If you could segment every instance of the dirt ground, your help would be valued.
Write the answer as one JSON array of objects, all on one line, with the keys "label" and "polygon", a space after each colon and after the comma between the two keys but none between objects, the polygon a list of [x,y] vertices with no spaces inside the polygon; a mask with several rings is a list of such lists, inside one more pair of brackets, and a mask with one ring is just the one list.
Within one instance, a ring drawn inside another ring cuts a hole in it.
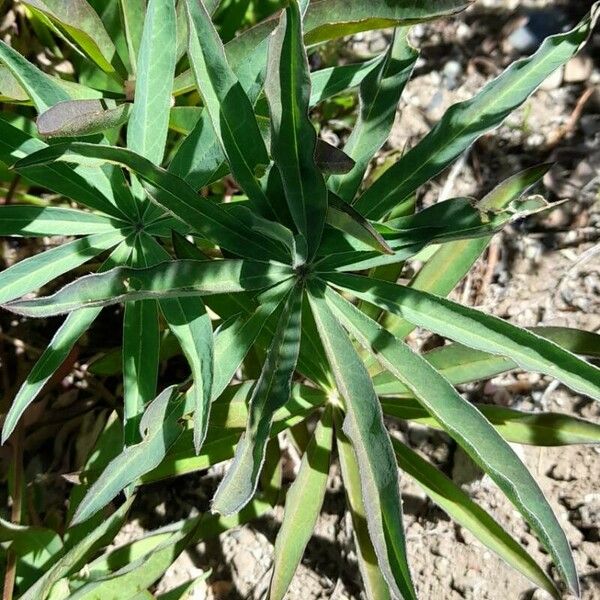
[{"label": "dirt ground", "polygon": [[[523,326],[560,325],[600,330],[600,200],[600,65],[591,58],[599,55],[599,34],[588,50],[549,81],[501,128],[481,140],[457,165],[426,190],[420,200],[424,206],[450,196],[469,195],[480,197],[498,182],[522,168],[549,160],[557,163],[545,180],[547,197],[552,201],[569,200],[550,212],[516,224],[495,237],[490,249],[452,296]],[[586,2],[520,2],[481,0],[472,9],[448,22],[416,27],[412,37],[423,54],[404,96],[390,141],[381,154],[382,162],[416,143],[451,103],[471,97],[481,86],[522,53],[510,44],[528,9],[556,10],[541,17],[571,23],[587,9]],[[402,482],[408,550],[419,597],[428,600],[541,600],[548,597],[475,541],[469,532],[451,522],[407,477]],[[584,600],[600,599],[600,447],[542,448],[515,446],[549,498],[568,535],[580,574]],[[280,512],[258,522],[220,536],[220,543],[203,544],[180,559],[160,584],[166,589],[181,577],[209,567],[214,570],[205,588],[197,590],[197,599],[261,599],[267,587]],[[352,536],[337,466],[333,465],[323,513],[288,596],[289,600],[357,600],[363,597]],[[424,427],[395,424],[396,434],[435,462],[514,535],[541,564],[549,566],[548,558],[521,518],[494,485],[443,433],[432,433]],[[531,411],[550,410],[597,420],[600,416],[598,406],[537,375],[513,373],[464,390],[470,398]],[[361,56],[381,49],[387,40],[379,34],[355,38],[349,50]],[[417,345],[431,342],[417,332],[413,341]],[[333,129],[327,133],[342,139],[345,132]]]}]

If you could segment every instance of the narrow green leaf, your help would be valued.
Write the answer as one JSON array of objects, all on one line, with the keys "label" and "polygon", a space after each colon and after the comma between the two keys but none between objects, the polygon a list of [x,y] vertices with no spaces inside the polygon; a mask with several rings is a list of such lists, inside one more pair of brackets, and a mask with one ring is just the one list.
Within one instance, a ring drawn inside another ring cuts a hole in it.
[{"label": "narrow green leaf", "polygon": [[578,588],[578,579],[575,565],[567,538],[543,493],[530,473],[514,451],[476,408],[462,397],[431,365],[400,340],[392,335],[333,290],[328,289],[325,296],[345,326],[361,344],[376,357],[378,361],[411,389],[417,399],[447,432],[492,479],[523,515],[549,552],[571,590],[577,594]]},{"label": "narrow green leaf", "polygon": [[343,433],[343,414],[337,408],[334,413],[336,432],[337,450],[347,503],[352,517],[353,533],[358,559],[359,568],[362,578],[366,596],[368,600],[391,600],[389,588],[379,568],[376,552],[371,541],[367,520],[367,512],[361,491],[361,480],[358,462],[350,441]]},{"label": "narrow green leaf", "polygon": [[101,522],[101,524],[70,549],[47,570],[24,594],[20,596],[20,600],[40,600],[46,598],[53,585],[63,577],[69,574],[94,553],[98,548],[112,540],[122,525],[133,500],[133,495],[116,511]]},{"label": "narrow green leaf", "polygon": [[355,167],[347,174],[334,176],[328,180],[328,188],[347,202],[352,202],[360,186],[369,163],[388,138],[396,115],[397,106],[405,86],[411,75],[419,53],[410,44],[407,39],[409,27],[395,30],[393,41],[388,50],[383,56],[377,68],[370,72],[361,83],[360,92],[360,112],[356,123],[344,147],[344,151],[355,160]]},{"label": "narrow green leaf", "polygon": [[54,104],[71,99],[69,94],[52,78],[27,61],[23,56],[0,39],[0,59],[9,70],[30,98],[39,113],[49,109]]},{"label": "narrow green leaf", "polygon": [[74,236],[96,234],[110,232],[120,228],[124,225],[101,215],[68,208],[48,207],[40,207],[28,205],[2,205],[0,209],[0,236],[24,236],[28,237],[47,236]]},{"label": "narrow green leaf", "polygon": [[289,400],[291,392],[291,382],[298,359],[301,331],[301,312],[303,293],[303,286],[297,284],[290,294],[280,316],[275,334],[260,375],[252,394],[249,405],[250,410],[247,428],[237,447],[234,460],[216,492],[213,500],[212,511],[225,515],[229,515],[239,510],[250,501],[255,492],[259,477],[264,461],[266,447],[275,412]]},{"label": "narrow green leaf", "polygon": [[5,303],[38,289],[59,276],[72,270],[121,242],[126,237],[119,231],[109,231],[109,232],[91,235],[53,248],[42,253],[32,256],[17,263],[0,273],[0,303]]},{"label": "narrow green leaf", "polygon": [[[213,375],[213,331],[210,317],[207,313],[202,299],[198,297],[190,298],[181,297],[168,300],[159,301],[160,308],[170,329],[179,341],[182,350],[190,366],[193,378],[193,386],[189,393],[193,395],[194,413],[194,445],[198,453],[207,432],[212,391]],[[140,240],[144,255],[152,265],[171,258],[169,254],[156,242],[145,234]]]},{"label": "narrow green leaf", "polygon": [[126,38],[130,65],[132,70],[132,75],[137,74],[138,64],[138,58],[142,42],[144,24],[144,20],[139,15],[146,15],[146,0],[119,0],[122,22]]},{"label": "narrow green leaf", "polygon": [[293,0],[280,18],[279,24],[269,43],[269,55],[265,88],[270,108],[272,133],[272,155],[281,175],[287,203],[292,217],[299,232],[306,239],[309,257],[313,257],[320,243],[327,210],[327,193],[324,178],[315,165],[316,132],[308,115],[310,92],[309,67],[302,36],[302,19],[297,0]]},{"label": "narrow green leaf", "polygon": [[429,497],[460,525],[468,530],[483,544],[502,558],[505,562],[555,598],[560,597],[553,583],[525,550],[498,524],[497,520],[471,500],[467,494],[458,486],[415,452],[392,437],[392,441],[400,469],[415,479]]},{"label": "narrow green leaf", "polygon": [[119,127],[129,119],[131,104],[124,103],[117,106],[114,101],[106,100],[93,100],[72,100],[60,102],[40,114],[36,122],[39,134],[43,137],[79,137],[93,135],[109,129]]},{"label": "narrow green leaf", "polygon": [[600,369],[586,362],[554,343],[526,330],[517,327],[501,319],[424,292],[386,282],[371,280],[363,277],[343,274],[331,274],[326,278],[337,286],[348,290],[356,296],[401,316],[414,324],[454,340],[469,347],[491,353],[509,357],[523,369],[540,372],[555,378],[578,392],[600,400]]},{"label": "narrow green leaf", "polygon": [[26,103],[30,101],[29,96],[23,87],[19,83],[18,79],[12,74],[11,70],[0,63],[0,101],[8,103]]},{"label": "narrow green leaf", "polygon": [[176,60],[176,23],[175,0],[149,0],[145,18],[140,50],[138,57],[138,72],[135,89],[135,97],[127,132],[127,147],[156,164],[160,164],[163,158],[168,130],[169,114],[171,106],[171,92]]},{"label": "narrow green leaf", "polygon": [[222,43],[201,0],[186,0],[189,34],[188,53],[196,82],[215,132],[227,157],[233,175],[249,197],[257,202],[266,202],[265,196],[259,181],[270,162],[254,113],[252,105],[241,84],[228,62]]},{"label": "narrow green leaf", "polygon": [[[67,358],[77,341],[91,325],[100,312],[101,308],[94,308],[74,312],[67,317],[29,373],[25,381],[19,389],[6,416],[2,430],[2,444],[4,444],[13,431],[24,412]],[[131,249],[127,240],[118,246],[102,266],[101,270],[109,268],[116,264],[122,264],[128,259]]]},{"label": "narrow green leaf", "polygon": [[[580,444],[597,444],[600,440],[600,425],[565,414],[544,412],[540,413],[530,413],[493,405],[475,403],[476,407],[495,428],[503,438],[512,443],[549,447]],[[383,398],[381,402],[384,413],[395,418],[413,421],[437,429],[443,429],[439,422],[428,413],[414,398]]]},{"label": "narrow green leaf", "polygon": [[269,600],[283,600],[307,545],[311,537],[320,512],[326,490],[332,446],[332,419],[331,406],[327,406],[317,426],[302,460],[297,477],[287,492],[284,516],[275,544],[273,569],[268,596]]},{"label": "narrow green leaf", "polygon": [[[286,266],[247,260],[215,260],[211,261],[177,260],[142,269],[118,267],[106,273],[84,276],[53,294],[43,298],[10,302],[4,307],[14,312],[29,316],[50,316],[95,306],[104,306],[130,301],[241,292],[266,288],[294,275],[292,269]],[[56,277],[55,273],[37,274],[36,284],[15,283],[2,297],[9,297],[16,288],[21,295],[41,285],[42,274],[46,279]],[[68,256],[72,261],[79,260],[75,266],[84,262],[90,257],[80,257],[78,253],[75,257]],[[0,280],[16,267],[37,257],[19,263],[0,275]],[[43,256],[66,248],[63,246],[38,256]],[[22,269],[19,271],[31,275],[30,270]],[[84,244],[76,250],[86,249],[88,245]],[[112,234],[111,243],[117,238]],[[48,258],[44,264],[52,259]]]},{"label": "narrow green leaf", "polygon": [[110,146],[72,142],[65,144],[57,144],[23,158],[17,164],[17,168],[26,168],[51,163],[58,160],[79,163],[98,165],[98,163],[109,162],[123,166],[138,175],[149,184],[146,188],[153,202],[188,226],[193,227],[194,231],[224,248],[243,256],[253,256],[262,261],[265,257],[280,258],[279,246],[249,228],[212,201],[200,198],[183,180],[155,165],[146,159],[126,149]]},{"label": "narrow green leaf", "polygon": [[[449,344],[426,353],[422,356],[452,384],[457,385],[487,379],[517,368],[518,364],[508,358],[473,349],[457,344]],[[568,351],[578,355],[590,357],[600,357],[600,335],[575,329],[555,327],[537,327],[529,329],[532,333],[557,344]],[[408,388],[401,383],[390,373],[385,372],[377,375],[374,379],[375,387],[378,395],[402,395],[408,393]]]},{"label": "narrow green leaf", "polygon": [[124,69],[119,59],[116,49],[99,16],[85,0],[69,0],[68,4],[61,0],[23,0],[23,3],[35,12],[47,17],[57,28],[71,40],[94,62],[104,71],[108,73],[114,73],[116,69],[122,73]]},{"label": "narrow green leaf", "polygon": [[346,412],[343,430],[352,443],[359,466],[362,494],[364,501],[369,532],[383,574],[393,593],[400,598],[409,599],[416,597],[407,560],[397,468],[390,440],[384,424],[381,408],[366,370],[346,333],[331,311],[324,298],[321,287],[311,286],[309,300],[326,353],[337,384],[338,391],[343,398]]},{"label": "narrow green leaf", "polygon": [[73,525],[83,522],[105,506],[130,484],[159,465],[169,449],[182,433],[182,428],[178,421],[185,413],[185,397],[175,395],[175,385],[160,393],[147,407],[139,424],[140,442],[124,449],[104,470],[100,476],[90,487],[86,495],[78,507],[72,520]]},{"label": "narrow green leaf", "polygon": [[480,136],[497,126],[529,97],[549,75],[571,58],[585,43],[598,18],[598,4],[595,4],[590,14],[573,30],[548,37],[534,55],[516,62],[493,81],[486,85],[480,93],[470,100],[457,104],[450,108],[432,131],[379,178],[356,202],[357,210],[372,219],[379,220],[396,205],[418,189],[423,184],[438,174],[466,150]]}]

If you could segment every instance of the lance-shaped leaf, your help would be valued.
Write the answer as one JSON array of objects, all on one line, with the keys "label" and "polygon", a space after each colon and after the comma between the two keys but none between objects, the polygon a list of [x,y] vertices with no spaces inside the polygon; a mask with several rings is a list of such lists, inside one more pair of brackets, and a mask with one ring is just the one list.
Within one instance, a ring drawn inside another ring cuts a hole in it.
[{"label": "lance-shaped leaf", "polygon": [[344,151],[355,161],[355,167],[346,175],[336,175],[329,179],[327,187],[347,202],[352,202],[359,188],[370,161],[386,141],[394,122],[397,106],[405,86],[411,75],[419,53],[411,47],[407,39],[409,28],[401,28],[396,30],[394,37],[389,49],[383,56],[378,67],[369,73],[361,84],[359,96],[360,100],[360,112],[356,123],[344,147]]},{"label": "lance-shaped leaf", "polygon": [[523,369],[540,372],[555,378],[578,392],[600,400],[600,369],[576,356],[552,342],[500,319],[436,296],[403,286],[353,275],[331,274],[326,277],[335,285],[348,290],[355,296],[402,316],[411,323],[478,350],[509,357]]},{"label": "lance-shaped leaf", "polygon": [[[597,444],[600,440],[600,425],[565,414],[544,412],[538,413],[530,413],[493,405],[480,404],[476,403],[476,407],[495,428],[503,438],[512,443],[549,447],[579,444]],[[428,413],[418,401],[412,398],[382,398],[382,407],[385,414],[399,419],[413,421],[437,429],[443,429],[442,425]]]},{"label": "lance-shaped leaf", "polygon": [[457,104],[450,108],[432,131],[379,178],[357,201],[356,207],[362,214],[376,220],[381,218],[396,205],[413,193],[423,184],[438,174],[467,149],[479,137],[497,126],[529,97],[548,76],[573,56],[586,41],[598,17],[598,5],[596,4],[589,15],[574,30],[548,37],[533,56],[517,61],[471,100]]},{"label": "lance-shaped leaf", "polygon": [[284,516],[275,544],[273,569],[268,596],[269,600],[283,600],[307,545],[311,537],[320,512],[324,497],[328,478],[333,439],[331,406],[327,406],[319,422],[303,457],[297,477],[287,492]]},{"label": "lance-shaped leaf", "polygon": [[96,481],[90,487],[75,513],[71,524],[81,523],[106,505],[130,484],[159,465],[169,449],[182,433],[183,429],[178,420],[186,413],[186,405],[185,396],[176,396],[174,385],[164,391],[149,404],[139,423],[140,442],[124,449],[116,458],[112,460]]},{"label": "lance-shaped leaf", "polygon": [[23,56],[4,42],[0,40],[0,59],[9,70],[31,99],[38,112],[42,112],[48,109],[55,104],[72,99],[69,94],[52,78],[27,61]]},{"label": "lance-shaped leaf", "polygon": [[530,473],[514,451],[476,408],[462,397],[437,371],[403,342],[392,335],[333,290],[327,289],[326,299],[334,308],[335,312],[343,321],[344,325],[362,345],[376,357],[378,361],[410,388],[417,399],[440,424],[444,429],[495,482],[522,514],[550,553],[566,582],[574,593],[578,592],[578,581],[576,569],[567,538],[543,493]]},{"label": "lance-shaped leaf", "polygon": [[250,399],[248,425],[237,447],[234,460],[227,473],[218,488],[213,500],[212,511],[225,515],[230,515],[239,510],[249,502],[254,494],[265,457],[265,453],[275,412],[289,400],[291,392],[291,382],[298,359],[301,333],[301,314],[303,294],[303,285],[297,284],[289,295],[278,322],[277,328],[260,375]]},{"label": "lance-shaped leaf", "polygon": [[278,27],[270,41],[266,83],[265,87],[271,115],[272,139],[272,155],[280,173],[290,213],[299,232],[307,241],[308,257],[312,257],[319,245],[327,211],[327,192],[324,179],[315,164],[316,132],[308,115],[310,95],[310,82],[308,62],[302,36],[302,19],[297,0],[293,0],[282,15]]},{"label": "lance-shaped leaf", "polygon": [[56,144],[27,156],[17,163],[16,168],[24,168],[52,163],[58,160],[79,164],[98,165],[107,162],[121,165],[138,175],[149,184],[147,188],[153,202],[201,235],[220,246],[243,256],[249,255],[262,260],[267,256],[275,258],[280,256],[280,248],[273,242],[252,230],[215,203],[201,198],[181,179],[155,165],[150,161],[129,150],[112,146],[72,142],[65,144]]},{"label": "lance-shaped leaf", "polygon": [[17,162],[29,155],[49,147],[40,140],[29,135],[0,118],[0,160],[9,167],[12,167],[29,181],[56,192],[74,200],[80,204],[120,219],[126,219],[126,215],[116,206],[115,194],[105,173],[99,170],[93,171],[83,167],[73,168],[69,165],[61,164],[50,164],[21,170],[15,166]]},{"label": "lance-shaped leaf", "polygon": [[[181,297],[172,299],[159,301],[159,306],[172,333],[177,337],[183,352],[190,366],[193,378],[193,386],[189,393],[193,396],[194,414],[194,446],[198,453],[207,431],[212,394],[213,372],[213,330],[210,318],[200,297],[189,298]],[[155,241],[148,234],[139,238],[144,255],[152,265],[170,259],[169,254]]]},{"label": "lance-shaped leaf", "polygon": [[233,175],[249,197],[258,202],[267,202],[259,180],[264,173],[270,161],[257,123],[251,103],[237,77],[229,65],[223,45],[201,0],[186,0],[188,18],[189,40],[188,53],[199,91],[203,99],[214,129],[226,155]]},{"label": "lance-shaped leaf", "polygon": [[144,20],[139,17],[146,13],[146,0],[119,0],[122,22],[127,44],[129,60],[133,76],[137,73],[138,65],[138,57],[142,43]]},{"label": "lance-shaped leaf", "polygon": [[0,210],[0,236],[25,236],[29,237],[46,236],[74,236],[95,234],[109,232],[122,227],[123,223],[117,222],[101,215],[68,208],[48,207],[41,207],[26,205],[1,205]]},{"label": "lance-shaped leaf", "polygon": [[[27,376],[16,395],[6,416],[2,430],[2,445],[11,434],[25,411],[68,357],[78,339],[86,332],[100,312],[101,308],[93,308],[74,312],[67,317]],[[117,264],[125,264],[132,250],[128,240],[125,240],[114,250],[101,268],[105,270]]]},{"label": "lance-shaped leaf", "polygon": [[176,60],[176,23],[175,0],[150,0],[145,17],[143,33],[138,61],[138,74],[136,79],[135,96],[129,124],[127,130],[127,147],[158,165],[162,162],[168,130],[169,116],[171,105],[171,92]]},{"label": "lance-shaped leaf", "polygon": [[217,260],[211,261],[177,260],[142,269],[119,267],[105,273],[85,276],[66,286],[54,294],[43,298],[11,302],[4,306],[11,311],[28,316],[50,316],[95,306],[104,306],[125,302],[148,299],[161,299],[182,296],[194,296],[240,292],[265,288],[293,275],[291,268],[281,265],[242,260]]},{"label": "lance-shaped leaf", "polygon": [[83,264],[92,258],[120,243],[126,237],[119,231],[110,231],[110,232],[91,235],[56,247],[18,262],[0,273],[0,302],[4,303],[29,293],[41,287],[61,275]]},{"label": "lance-shaped leaf", "polygon": [[367,512],[361,491],[361,480],[359,467],[355,453],[349,440],[343,433],[343,414],[337,407],[334,413],[336,434],[337,450],[347,503],[352,518],[353,534],[358,557],[358,562],[366,596],[368,600],[391,600],[390,591],[378,565],[377,556],[370,537],[366,516]]},{"label": "lance-shaped leaf", "polygon": [[54,105],[39,116],[36,122],[39,134],[43,137],[73,137],[93,135],[115,127],[119,127],[125,123],[129,117],[131,105],[126,103],[117,106],[114,101],[98,99],[99,100],[73,100],[61,102]]},{"label": "lance-shaped leaf", "polygon": [[418,454],[394,438],[392,441],[400,469],[412,477],[431,499],[455,521],[470,532],[483,544],[502,558],[505,562],[555,598],[559,598],[558,592],[551,580],[524,549],[498,524],[497,520],[471,500],[461,488]]},{"label": "lance-shaped leaf", "polygon": [[346,411],[343,430],[352,443],[359,466],[362,492],[370,536],[383,574],[393,593],[399,598],[408,599],[416,598],[407,559],[402,519],[402,511],[397,468],[390,440],[384,424],[381,408],[368,374],[349,338],[327,304],[321,287],[314,285],[310,289],[309,299],[318,329],[340,394],[343,398]]},{"label": "lance-shaped leaf", "polygon": [[26,5],[35,12],[47,17],[57,29],[71,40],[93,61],[103,70],[108,73],[113,73],[117,70],[122,74],[124,70],[117,53],[116,49],[99,16],[86,0],[69,0],[68,4],[60,0],[22,0]]},{"label": "lance-shaped leaf", "polygon": [[[517,368],[517,363],[506,357],[492,354],[457,344],[450,344],[425,353],[423,357],[452,384],[458,385],[491,378],[495,376]],[[536,327],[529,330],[533,333],[554,342],[563,348],[575,354],[588,357],[600,358],[600,335],[594,333],[569,328],[553,327]],[[385,372],[377,375],[374,380],[375,387],[378,395],[403,395],[409,392],[405,385],[400,382],[390,373]]]},{"label": "lance-shaped leaf", "polygon": [[72,547],[67,550],[64,555],[54,562],[52,566],[21,596],[21,600],[39,600],[47,597],[53,585],[63,577],[68,575],[77,568],[82,566],[82,562],[89,558],[98,548],[112,540],[121,527],[134,498],[132,495],[121,507]]},{"label": "lance-shaped leaf", "polygon": [[0,101],[8,103],[26,103],[30,101],[29,96],[25,90],[20,84],[18,80],[6,66],[0,64]]},{"label": "lance-shaped leaf", "polygon": [[[155,300],[141,300],[126,303],[123,317],[122,346],[123,396],[123,413],[124,445],[129,446],[140,441],[139,422],[145,407],[156,397],[160,348],[160,336],[158,306]],[[141,245],[141,236],[136,238],[130,263],[133,267],[143,268],[151,263]]]}]

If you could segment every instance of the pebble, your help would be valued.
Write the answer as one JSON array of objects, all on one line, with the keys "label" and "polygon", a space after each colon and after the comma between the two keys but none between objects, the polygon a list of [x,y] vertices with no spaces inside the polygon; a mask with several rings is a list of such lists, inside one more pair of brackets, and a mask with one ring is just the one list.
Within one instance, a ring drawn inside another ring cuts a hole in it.
[{"label": "pebble", "polygon": [[508,42],[517,52],[524,53],[528,53],[536,50],[544,40],[548,36],[561,32],[567,23],[567,19],[564,12],[551,8],[534,11],[529,14],[526,24],[512,32],[508,38]]},{"label": "pebble", "polygon": [[593,71],[593,61],[589,56],[583,55],[579,55],[572,58],[565,67],[564,72],[564,81],[567,83],[579,83],[588,81]]}]

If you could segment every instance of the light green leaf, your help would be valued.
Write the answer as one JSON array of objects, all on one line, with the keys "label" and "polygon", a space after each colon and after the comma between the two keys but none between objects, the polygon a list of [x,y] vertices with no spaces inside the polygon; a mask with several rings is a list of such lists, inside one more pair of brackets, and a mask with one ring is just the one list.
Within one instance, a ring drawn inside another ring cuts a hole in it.
[{"label": "light green leaf", "polygon": [[450,108],[432,131],[380,177],[358,200],[355,206],[359,212],[372,219],[379,219],[421,186],[442,171],[467,149],[479,137],[497,126],[529,97],[549,75],[571,58],[585,43],[598,17],[598,3],[589,15],[573,30],[548,37],[533,56],[517,61],[496,79],[485,86],[482,91],[470,100],[457,104]]},{"label": "light green leaf", "polygon": [[282,15],[278,26],[270,41],[266,83],[265,89],[270,108],[272,135],[272,155],[281,177],[289,211],[299,232],[307,242],[308,258],[313,257],[319,245],[325,221],[327,208],[327,193],[324,178],[315,165],[316,132],[308,114],[310,94],[309,66],[302,38],[302,17],[296,0],[292,1]]},{"label": "light green leaf", "polygon": [[82,137],[97,134],[109,129],[122,126],[129,119],[131,105],[127,103],[117,105],[114,101],[98,99],[88,99],[86,100],[70,100],[57,103],[47,110],[40,114],[36,122],[39,134],[43,137]]},{"label": "light green leaf", "polygon": [[138,64],[138,58],[142,42],[144,21],[140,16],[146,14],[146,0],[119,0],[122,22],[126,38],[129,58],[133,75],[137,74]]},{"label": "light green leaf", "polygon": [[85,0],[69,0],[68,4],[62,0],[23,0],[23,3],[35,12],[48,18],[57,29],[71,40],[93,61],[104,71],[111,74],[118,70],[122,74],[124,69],[118,57],[116,49],[99,16]]},{"label": "light green leaf", "polygon": [[[13,431],[21,417],[27,408],[35,399],[50,379],[68,357],[78,339],[84,334],[96,318],[100,312],[101,308],[94,308],[74,312],[67,317],[29,373],[25,381],[19,389],[6,416],[2,430],[2,445]],[[127,260],[132,249],[127,240],[118,246],[102,266],[100,270],[109,268],[115,264],[122,264]]]},{"label": "light green leaf", "polygon": [[272,600],[283,600],[307,545],[311,537],[321,509],[326,490],[332,446],[332,419],[331,406],[327,406],[317,426],[301,462],[297,477],[287,492],[284,517],[276,539],[274,551],[274,562],[268,598]]},{"label": "light green leaf", "polygon": [[417,399],[440,424],[444,429],[492,479],[523,515],[549,552],[571,590],[577,594],[578,582],[576,569],[567,538],[543,493],[530,473],[514,451],[476,408],[462,397],[432,366],[400,340],[392,335],[333,290],[327,289],[326,299],[334,308],[336,315],[342,319],[344,325],[361,344],[376,357],[378,361],[411,389]]},{"label": "light green leaf", "polygon": [[136,81],[134,102],[130,120],[127,130],[127,147],[156,164],[160,164],[163,158],[168,130],[169,114],[171,106],[171,92],[176,60],[176,23],[175,0],[149,0],[145,18],[140,50],[138,57],[138,75]]},{"label": "light green leaf", "polygon": [[358,562],[367,600],[391,600],[389,588],[378,565],[377,556],[372,544],[367,522],[367,512],[361,491],[361,480],[359,466],[351,443],[342,431],[343,423],[343,413],[337,408],[334,412],[336,432],[337,450],[347,503],[352,519],[354,540],[358,558]]},{"label": "light green leaf", "polygon": [[352,443],[359,466],[361,486],[369,532],[383,574],[394,595],[400,598],[416,599],[407,559],[402,519],[402,512],[397,469],[390,440],[384,424],[380,405],[367,372],[345,331],[331,311],[324,298],[322,289],[313,284],[309,290],[309,300],[328,359],[335,378],[338,390],[343,399],[346,413],[343,430]]},{"label": "light green leaf", "polygon": [[72,270],[121,242],[126,236],[119,231],[110,231],[105,233],[94,234],[53,248],[42,253],[32,256],[17,263],[0,273],[0,303],[4,303],[34,291],[63,274]]},{"label": "light green leaf", "polygon": [[329,189],[351,204],[360,186],[370,161],[387,140],[395,118],[398,104],[404,88],[410,77],[418,57],[418,52],[411,47],[407,39],[409,27],[397,29],[389,49],[383,56],[377,68],[370,72],[361,83],[360,92],[360,112],[356,123],[344,147],[344,151],[355,160],[355,167],[347,174],[334,176],[327,181]]},{"label": "light green leaf", "polygon": [[[207,313],[202,299],[198,297],[190,298],[181,297],[159,302],[160,308],[171,331],[175,335],[190,366],[193,378],[193,386],[189,392],[193,396],[194,412],[194,445],[198,453],[207,432],[212,391],[213,375],[213,331],[210,317]],[[169,254],[156,242],[149,236],[145,235],[140,238],[141,246],[145,257],[154,265],[170,258]]]},{"label": "light green leaf", "polygon": [[415,479],[429,497],[460,525],[471,532],[479,541],[502,558],[505,562],[555,598],[560,597],[553,583],[525,550],[498,524],[497,520],[471,500],[465,492],[451,480],[431,465],[418,454],[392,437],[392,441],[400,469]]},{"label": "light green leaf", "polygon": [[130,484],[159,465],[169,449],[182,434],[182,427],[178,421],[186,413],[186,404],[184,396],[177,396],[174,385],[164,391],[148,405],[139,424],[140,442],[124,449],[116,458],[112,460],[95,482],[91,485],[84,498],[79,505],[72,520],[73,525],[83,522],[105,506]]},{"label": "light green leaf", "polygon": [[[475,404],[476,407],[504,438],[509,442],[537,446],[556,446],[580,444],[596,444],[600,442],[600,425],[565,414],[544,412],[540,413],[530,413],[493,405],[481,404]],[[443,429],[439,422],[434,418],[415,400],[411,398],[383,398],[381,401],[384,414],[400,419],[413,421],[437,429]]]},{"label": "light green leaf", "polygon": [[354,295],[391,312],[398,314],[415,325],[420,326],[472,348],[499,355],[509,357],[523,369],[540,372],[555,378],[578,392],[600,399],[600,369],[586,362],[552,342],[500,319],[430,294],[403,286],[353,275],[331,274],[326,278],[337,286],[348,290]]},{"label": "light green leaf", "polygon": [[256,490],[258,480],[265,458],[265,452],[275,412],[289,401],[291,390],[291,383],[298,359],[301,331],[301,312],[303,293],[303,285],[296,285],[289,295],[278,322],[277,328],[260,375],[249,402],[250,410],[247,428],[237,447],[234,460],[218,488],[213,500],[212,511],[225,515],[230,515],[239,510],[249,502]]},{"label": "light green leaf", "polygon": [[1,205],[0,210],[0,236],[24,236],[28,237],[47,236],[72,236],[96,234],[110,232],[120,228],[124,225],[101,215],[68,208],[48,207],[40,207],[28,205]]},{"label": "light green leaf", "polygon": [[[292,276],[293,272],[289,266],[254,261],[229,259],[208,261],[180,260],[166,262],[144,269],[119,267],[105,273],[85,276],[66,286],[54,294],[43,298],[17,301],[4,305],[10,311],[29,316],[47,316],[61,314],[84,308],[142,300],[241,292],[266,288]],[[40,256],[61,250],[63,246]],[[9,271],[0,274],[0,280]],[[25,286],[22,281],[18,290]],[[85,256],[79,263],[85,262]],[[33,286],[22,294],[37,286]]]}]

